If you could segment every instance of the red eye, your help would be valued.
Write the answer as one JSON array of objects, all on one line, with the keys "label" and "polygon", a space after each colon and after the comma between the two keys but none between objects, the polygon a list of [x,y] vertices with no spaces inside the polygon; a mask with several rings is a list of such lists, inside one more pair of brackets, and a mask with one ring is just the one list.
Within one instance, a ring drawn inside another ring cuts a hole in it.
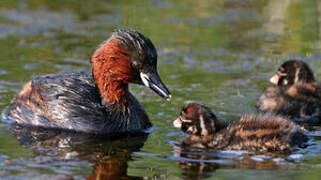
[{"label": "red eye", "polygon": [[141,69],[142,65],[142,63],[137,61],[133,61],[133,65],[136,67],[134,68]]}]

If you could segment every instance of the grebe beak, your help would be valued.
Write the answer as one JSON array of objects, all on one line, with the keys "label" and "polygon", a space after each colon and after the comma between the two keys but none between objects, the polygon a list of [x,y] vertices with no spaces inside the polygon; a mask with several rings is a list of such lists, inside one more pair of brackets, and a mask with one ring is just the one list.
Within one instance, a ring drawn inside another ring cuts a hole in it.
[{"label": "grebe beak", "polygon": [[142,81],[145,86],[150,88],[151,89],[159,95],[168,101],[170,101],[171,97],[171,95],[169,91],[162,81],[161,80],[157,72],[151,73],[145,73],[141,72],[140,75]]}]

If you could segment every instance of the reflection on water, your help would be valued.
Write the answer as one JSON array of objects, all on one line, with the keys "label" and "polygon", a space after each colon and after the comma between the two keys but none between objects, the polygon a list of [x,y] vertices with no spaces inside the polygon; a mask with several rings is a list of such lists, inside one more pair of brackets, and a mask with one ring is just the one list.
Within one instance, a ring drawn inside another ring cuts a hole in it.
[{"label": "reflection on water", "polygon": [[[272,158],[268,156],[260,156],[255,160],[251,159],[247,157],[242,157],[242,159],[240,154],[239,156],[238,163],[217,163],[218,162],[223,161],[221,157],[217,156],[216,153],[211,154],[207,153],[207,155],[201,155],[206,153],[191,153],[186,152],[175,155],[183,159],[177,162],[177,164],[183,171],[183,175],[185,179],[201,179],[211,177],[214,172],[219,168],[238,169],[252,169],[261,170],[280,169],[284,169],[284,166],[278,165],[275,161],[271,160]],[[232,153],[238,154],[240,152],[229,152],[228,156],[236,156]],[[218,161],[216,162],[216,164],[214,161]]]},{"label": "reflection on water", "polygon": [[[14,124],[10,127],[12,132],[21,145],[31,149],[36,157],[48,156],[49,154],[52,159],[64,160],[87,160],[93,165],[92,175],[88,176],[88,179],[140,179],[137,177],[132,177],[127,175],[128,162],[131,158],[132,152],[137,152],[144,144],[149,134],[141,133],[106,135],[97,135],[80,133],[57,130],[53,130],[41,128],[23,127],[25,126]],[[49,167],[51,163],[47,162]]]},{"label": "reflection on water", "polygon": [[174,156],[178,159],[176,164],[183,170],[183,174],[186,179],[200,179],[210,177],[213,172],[220,168],[237,169],[250,169],[263,170],[284,169],[287,157],[291,157],[293,161],[298,160],[303,154],[299,154],[287,155],[282,153],[272,153],[258,154],[250,152],[244,151],[223,151],[215,152],[208,150],[192,150],[188,147],[184,147],[174,146],[175,152]]},{"label": "reflection on water", "polygon": [[200,101],[211,106],[221,119],[235,119],[243,114],[253,112],[256,100],[264,88],[268,86],[268,80],[282,62],[290,58],[303,59],[311,66],[319,80],[321,79],[321,2],[317,0],[268,0],[264,1],[246,0],[239,1],[231,0],[207,0],[197,1],[191,0],[177,1],[173,0],[109,1],[18,0],[14,1],[0,1],[0,110],[6,108],[15,94],[21,90],[22,85],[35,75],[90,69],[89,59],[92,53],[101,42],[105,40],[115,28],[124,27],[137,29],[151,39],[156,46],[159,56],[159,74],[174,95],[171,102],[164,101],[146,88],[139,86],[130,86],[131,90],[142,104],[156,127],[148,136],[102,137],[44,130],[35,130],[13,127],[14,137],[5,118],[0,124],[0,179],[94,179],[98,176],[116,177],[126,179],[144,178],[151,179],[199,179],[203,178],[234,179],[316,179],[320,176],[321,152],[321,130],[318,126],[309,129],[310,144],[307,148],[299,150],[290,156],[242,153],[238,152],[193,152],[176,148],[176,143],[183,139],[184,135],[172,126],[172,122],[177,116],[182,105],[188,100]]}]

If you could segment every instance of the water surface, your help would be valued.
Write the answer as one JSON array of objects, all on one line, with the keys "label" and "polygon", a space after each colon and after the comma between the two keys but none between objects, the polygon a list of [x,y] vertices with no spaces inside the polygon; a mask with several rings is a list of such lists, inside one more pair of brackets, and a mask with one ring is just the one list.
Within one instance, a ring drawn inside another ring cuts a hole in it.
[{"label": "water surface", "polygon": [[263,1],[247,0],[240,1],[232,0],[222,1],[218,0],[186,1],[166,0],[112,1],[104,2],[96,0],[89,1],[35,0],[0,1],[0,110],[4,111],[14,96],[33,75],[55,73],[65,71],[90,70],[89,58],[100,43],[107,39],[115,28],[132,28],[141,32],[152,40],[159,53],[158,69],[160,75],[173,94],[172,102],[165,101],[146,88],[132,84],[131,90],[144,106],[155,126],[149,135],[130,135],[119,138],[104,138],[43,130],[18,130],[26,135],[15,137],[5,119],[0,123],[0,179],[66,179],[70,178],[81,179],[100,177],[136,179],[259,179],[318,179],[321,175],[321,128],[315,126],[308,134],[311,138],[310,146],[296,151],[291,155],[256,155],[240,152],[193,153],[181,151],[178,146],[184,135],[172,126],[172,122],[176,117],[185,101],[194,100],[203,102],[211,106],[219,118],[226,119],[239,118],[242,114],[255,112],[254,105],[257,98],[266,86],[270,85],[268,79],[275,71],[279,64],[290,58],[304,59],[312,68],[318,79],[321,79],[321,2],[317,0],[267,0]]}]

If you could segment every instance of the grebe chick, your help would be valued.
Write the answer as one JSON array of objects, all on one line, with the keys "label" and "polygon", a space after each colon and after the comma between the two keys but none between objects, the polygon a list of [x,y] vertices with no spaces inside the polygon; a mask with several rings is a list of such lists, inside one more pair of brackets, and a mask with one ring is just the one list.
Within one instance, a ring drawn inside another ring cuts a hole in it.
[{"label": "grebe chick", "polygon": [[275,113],[273,114],[283,115],[288,117],[296,122],[311,125],[321,125],[321,84],[315,80],[313,73],[309,66],[305,62],[297,60],[290,60],[285,62],[279,67],[277,73],[269,80],[274,84],[278,86],[268,87],[259,98],[256,107],[262,112]]},{"label": "grebe chick", "polygon": [[294,146],[301,146],[307,139],[302,128],[294,123],[280,116],[262,115],[245,115],[238,121],[231,122],[226,128],[221,129],[217,128],[217,119],[213,112],[209,108],[202,104],[194,102],[187,104],[183,107],[179,117],[174,122],[174,126],[180,129],[187,134],[184,140],[183,145],[186,147],[206,149],[217,150],[243,150],[259,152],[269,152],[282,151],[288,152],[292,150]]},{"label": "grebe chick", "polygon": [[152,125],[143,107],[133,95],[128,91],[128,83],[135,83],[147,86],[153,90],[162,97],[169,100],[171,96],[169,91],[160,78],[157,72],[157,53],[155,48],[151,41],[140,33],[133,30],[120,29],[115,31],[107,41],[101,44],[91,57],[92,73],[88,72],[77,72],[46,75],[39,76],[28,82],[17,96],[13,99],[9,109],[9,117],[20,124],[50,128],[64,129],[89,133],[106,133],[129,132],[141,131],[148,128]]}]

